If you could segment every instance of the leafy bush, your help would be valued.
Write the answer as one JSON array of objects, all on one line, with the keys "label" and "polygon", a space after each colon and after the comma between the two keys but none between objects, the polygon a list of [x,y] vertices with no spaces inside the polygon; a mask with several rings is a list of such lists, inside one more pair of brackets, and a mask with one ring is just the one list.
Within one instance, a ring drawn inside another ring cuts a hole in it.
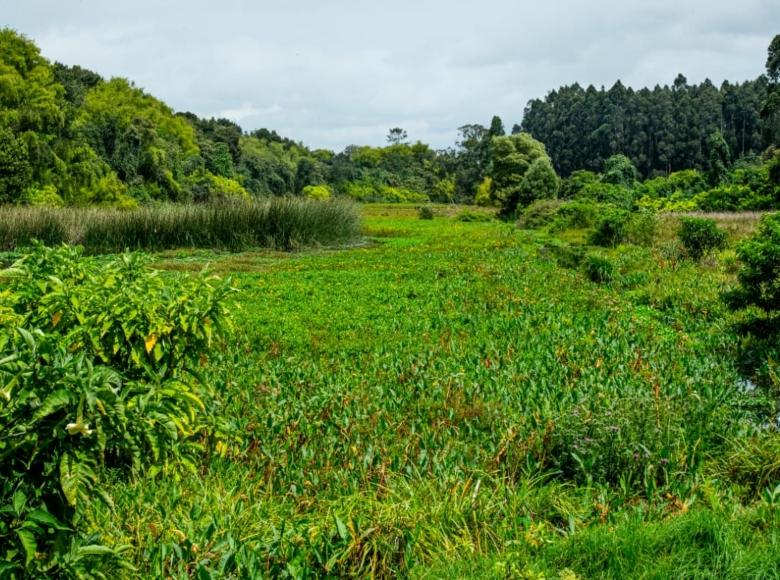
[{"label": "leafy bush", "polygon": [[527,205],[535,200],[556,198],[560,186],[558,176],[557,176],[550,160],[545,157],[540,157],[531,163],[520,184],[519,191],[519,200],[518,205],[523,206]]},{"label": "leafy bush", "polygon": [[487,213],[468,210],[464,210],[455,216],[455,220],[461,222],[467,223],[474,222],[488,222],[492,220],[493,216]]},{"label": "leafy bush", "polygon": [[726,242],[726,233],[719,229],[715,221],[707,218],[686,217],[681,220],[680,227],[678,233],[680,240],[689,256],[696,260],[698,260],[713,250],[723,248]]},{"label": "leafy bush", "polygon": [[562,206],[562,202],[550,199],[540,199],[527,206],[522,212],[518,220],[518,227],[526,229],[538,229],[546,226],[552,223],[558,214],[559,210]]},{"label": "leafy bush", "polygon": [[405,203],[425,202],[429,201],[429,197],[422,193],[405,188],[394,187],[384,184],[379,184],[361,181],[359,182],[348,182],[343,187],[344,193],[349,197],[357,201],[366,202]]},{"label": "leafy bush", "polygon": [[590,244],[609,247],[618,245],[626,240],[628,226],[631,218],[630,212],[616,207],[613,207],[606,210],[597,221],[596,226],[589,239]]},{"label": "leafy bush", "polygon": [[148,469],[155,473],[172,462],[192,467],[201,447],[193,437],[205,428],[198,416],[204,411],[203,389],[190,373],[225,329],[227,284],[201,276],[170,279],[146,268],[143,257],[127,255],[99,265],[82,258],[79,251],[65,247],[51,250],[41,246],[2,273],[9,289],[2,295],[5,311],[15,314],[16,330],[9,324],[0,330],[0,433],[0,543],[5,573],[57,574],[82,565],[115,567],[122,565],[119,552],[81,536],[83,509],[96,500],[112,503],[100,485],[99,466],[108,465],[133,473]]},{"label": "leafy bush", "polygon": [[737,255],[741,265],[738,275],[739,286],[727,295],[728,302],[733,309],[756,307],[770,315],[776,315],[780,310],[780,212],[764,216],[756,233],[739,244],[737,248]]},{"label": "leafy bush", "polygon": [[584,185],[574,199],[585,201],[614,205],[629,210],[633,208],[635,204],[635,199],[633,190],[623,185],[603,182],[595,182]]},{"label": "leafy bush", "polygon": [[418,217],[423,220],[434,220],[434,212],[432,207],[428,206],[422,206],[418,208]]},{"label": "leafy bush", "polygon": [[626,228],[626,237],[628,242],[642,246],[651,246],[654,242],[658,225],[658,220],[655,212],[644,210],[633,212]]},{"label": "leafy bush", "polygon": [[560,206],[558,210],[556,218],[551,228],[558,231],[566,229],[585,229],[593,226],[599,213],[602,208],[598,204],[585,201],[570,201]]},{"label": "leafy bush", "polygon": [[606,183],[620,185],[629,188],[633,186],[639,175],[637,170],[630,158],[622,154],[616,154],[605,160],[604,167],[603,182]]},{"label": "leafy bush", "polygon": [[727,183],[699,194],[694,197],[697,208],[703,211],[734,211],[767,209],[772,207],[774,199],[772,195],[756,191],[746,184],[731,184]]},{"label": "leafy bush", "polygon": [[304,197],[311,199],[321,200],[330,199],[332,196],[332,191],[330,187],[326,185],[309,185],[304,187],[302,191]]},{"label": "leafy bush", "polygon": [[570,199],[576,197],[582,190],[586,186],[594,183],[598,183],[599,179],[599,175],[593,172],[586,170],[576,170],[568,177],[562,180],[559,193],[559,197],[563,199]]},{"label": "leafy bush", "polygon": [[605,257],[594,254],[588,254],[585,258],[584,266],[586,274],[590,280],[597,283],[608,284],[614,281],[616,274],[616,269],[615,265],[612,261]]}]

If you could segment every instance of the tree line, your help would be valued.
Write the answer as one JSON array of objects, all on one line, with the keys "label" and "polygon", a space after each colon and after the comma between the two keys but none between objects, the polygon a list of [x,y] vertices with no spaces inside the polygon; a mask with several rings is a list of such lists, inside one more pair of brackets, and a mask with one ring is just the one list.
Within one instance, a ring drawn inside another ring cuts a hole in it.
[{"label": "tree line", "polygon": [[[289,195],[316,197],[345,196],[364,201],[438,201],[499,205],[506,215],[540,197],[564,195],[579,188],[614,185],[608,162],[633,165],[641,178],[667,180],[682,170],[699,172],[674,181],[696,184],[694,196],[729,181],[735,169],[742,170],[740,186],[761,189],[761,205],[774,196],[764,183],[772,175],[772,155],[780,133],[780,35],[770,44],[766,75],[752,81],[715,87],[709,80],[693,86],[680,74],[671,86],[634,90],[617,83],[608,90],[576,85],[561,88],[529,103],[522,120],[508,135],[501,118],[494,116],[488,126],[470,124],[460,127],[457,143],[440,151],[418,141],[410,143],[404,128],[390,128],[385,147],[350,145],[340,152],[309,148],[266,128],[248,132],[232,121],[177,112],[121,77],[108,80],[85,68],[49,62],[32,41],[10,29],[0,31],[0,203],[59,205],[109,205],[126,207],[162,201],[207,202],[226,197],[244,198]],[[649,196],[673,187],[655,181]]]}]

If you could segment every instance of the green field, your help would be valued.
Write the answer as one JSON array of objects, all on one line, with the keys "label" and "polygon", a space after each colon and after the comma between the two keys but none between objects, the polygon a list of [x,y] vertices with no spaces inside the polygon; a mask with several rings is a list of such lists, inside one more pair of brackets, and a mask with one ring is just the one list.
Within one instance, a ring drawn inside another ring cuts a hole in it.
[{"label": "green field", "polygon": [[[669,258],[662,238],[654,248],[624,247],[608,251],[620,270],[620,283],[595,285],[577,269],[562,266],[571,251],[546,235],[494,220],[461,222],[456,207],[437,207],[434,220],[420,220],[414,207],[364,206],[364,245],[291,253],[169,253],[158,256],[158,268],[199,271],[207,262],[214,271],[233,276],[235,333],[200,365],[220,407],[213,410],[225,434],[193,472],[174,467],[129,482],[121,476],[107,488],[115,503],[114,512],[96,502],[86,518],[108,545],[131,544],[128,556],[142,575],[183,577],[320,576],[544,578],[637,577],[774,578],[780,574],[780,493],[773,493],[780,476],[777,434],[763,433],[759,419],[772,402],[744,390],[737,369],[738,343],[718,294],[733,278],[733,251],[726,250],[700,264]],[[756,218],[748,216],[732,237],[751,231]],[[577,240],[577,231],[560,236]]]}]

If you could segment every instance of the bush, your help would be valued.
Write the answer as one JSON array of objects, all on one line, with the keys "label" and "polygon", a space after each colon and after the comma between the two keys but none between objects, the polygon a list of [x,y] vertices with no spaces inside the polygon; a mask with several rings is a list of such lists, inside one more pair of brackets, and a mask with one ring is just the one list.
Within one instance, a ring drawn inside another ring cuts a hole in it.
[{"label": "bush", "polygon": [[304,197],[309,199],[322,200],[330,199],[332,196],[332,191],[330,187],[326,185],[308,185],[303,188],[302,192]]},{"label": "bush", "polygon": [[532,203],[524,209],[518,220],[518,227],[525,229],[538,229],[546,226],[552,223],[556,217],[562,205],[560,201],[548,199],[540,199]]},{"label": "bush", "polygon": [[705,255],[715,249],[719,249],[725,247],[726,237],[724,232],[718,228],[714,220],[706,218],[687,217],[682,219],[678,233],[681,242],[688,255],[695,260],[699,260]]},{"label": "bush", "polygon": [[598,220],[596,226],[589,239],[590,243],[595,245],[609,247],[615,246],[625,241],[627,236],[627,231],[631,215],[628,211],[618,208],[613,207],[606,210]]},{"label": "bush", "polygon": [[584,185],[574,199],[613,205],[629,210],[633,208],[635,204],[634,191],[623,185],[601,182],[596,182]]},{"label": "bush", "polygon": [[[523,178],[519,188],[519,205],[524,206],[536,200],[547,199],[547,200],[556,198],[559,188],[559,179],[554,170],[552,164],[548,158],[544,157],[540,157],[532,162]],[[509,214],[506,207],[502,209]]]},{"label": "bush", "polygon": [[389,186],[381,183],[377,184],[363,181],[357,182],[349,182],[343,185],[343,192],[349,197],[357,201],[364,202],[405,203],[418,203],[430,201],[428,196],[422,193],[406,188],[401,188]]},{"label": "bush", "polygon": [[86,506],[97,500],[110,501],[101,487],[99,467],[107,464],[122,472],[159,471],[171,463],[193,466],[200,448],[194,436],[203,437],[204,391],[188,370],[198,365],[214,340],[227,328],[225,299],[230,290],[227,285],[201,276],[168,278],[145,267],[145,258],[129,254],[100,265],[84,259],[77,250],[65,247],[54,250],[39,246],[3,274],[9,291],[2,295],[5,311],[15,313],[17,329],[5,325],[0,332],[0,433],[0,544],[6,573],[78,575],[71,568],[80,562],[92,572],[95,565],[87,556],[100,556],[104,566],[122,566],[119,552],[97,545],[86,551],[78,547],[83,542],[81,517]]},{"label": "bush", "polygon": [[588,254],[585,258],[584,266],[586,274],[590,280],[597,283],[608,284],[614,281],[616,276],[616,267],[612,261],[605,257],[594,254]]},{"label": "bush", "polygon": [[603,182],[623,186],[630,189],[638,179],[639,175],[637,170],[630,158],[622,154],[616,154],[608,158],[604,163]]},{"label": "bush", "polygon": [[422,220],[434,220],[434,212],[432,207],[428,206],[422,206],[418,208],[418,217]]},{"label": "bush", "polygon": [[764,216],[756,233],[739,244],[737,248],[737,256],[741,264],[738,274],[739,286],[727,295],[728,302],[733,309],[740,309],[752,306],[760,309],[770,315],[776,315],[780,310],[780,212]]},{"label": "bush", "polygon": [[477,212],[469,210],[464,210],[455,217],[456,221],[467,223],[474,222],[487,222],[492,221],[493,217],[490,213]]},{"label": "bush", "polygon": [[632,213],[626,231],[626,237],[628,242],[640,246],[650,246],[653,244],[658,226],[658,220],[655,212],[645,210]]},{"label": "bush", "polygon": [[598,204],[582,201],[570,201],[560,206],[558,210],[556,218],[551,228],[558,231],[566,229],[584,229],[592,227],[595,223],[597,217],[602,208]]}]

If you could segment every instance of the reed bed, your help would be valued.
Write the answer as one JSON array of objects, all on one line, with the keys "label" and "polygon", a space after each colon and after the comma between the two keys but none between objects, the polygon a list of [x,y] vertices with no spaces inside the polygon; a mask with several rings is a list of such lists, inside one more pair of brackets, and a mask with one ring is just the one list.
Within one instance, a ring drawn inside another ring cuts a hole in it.
[{"label": "reed bed", "polygon": [[0,251],[11,251],[30,245],[34,239],[49,245],[65,243],[82,245],[88,253],[109,253],[131,250],[154,251],[181,248],[205,248],[237,251],[258,247],[289,250],[307,246],[330,245],[347,241],[357,236],[360,230],[360,217],[355,204],[345,201],[321,201],[293,198],[273,198],[268,200],[245,203],[230,203],[215,205],[171,205],[153,206],[127,211],[103,208],[70,208],[0,207]]}]

